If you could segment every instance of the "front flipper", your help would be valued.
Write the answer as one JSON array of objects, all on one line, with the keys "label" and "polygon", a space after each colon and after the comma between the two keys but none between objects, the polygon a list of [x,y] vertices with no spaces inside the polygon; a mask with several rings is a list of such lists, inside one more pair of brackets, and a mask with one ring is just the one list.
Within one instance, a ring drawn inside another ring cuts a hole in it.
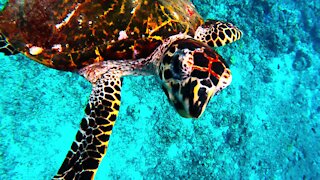
[{"label": "front flipper", "polygon": [[9,44],[3,34],[0,33],[0,52],[2,52],[6,55],[13,55],[19,53],[13,46]]},{"label": "front flipper", "polygon": [[89,102],[85,110],[86,115],[82,120],[80,129],[77,133],[76,138],[71,147],[71,148],[57,174],[53,179],[66,180],[86,180],[93,179],[94,177],[100,162],[105,154],[108,146],[108,142],[119,110],[120,102],[120,97],[121,81],[120,76],[109,73],[101,75],[100,79],[93,84],[93,88]]},{"label": "front flipper", "polygon": [[207,44],[212,47],[217,47],[226,45],[240,39],[242,36],[242,31],[237,28],[237,27],[230,23],[221,21],[213,20],[207,20],[204,24],[198,27],[195,33],[195,39],[203,42]]}]

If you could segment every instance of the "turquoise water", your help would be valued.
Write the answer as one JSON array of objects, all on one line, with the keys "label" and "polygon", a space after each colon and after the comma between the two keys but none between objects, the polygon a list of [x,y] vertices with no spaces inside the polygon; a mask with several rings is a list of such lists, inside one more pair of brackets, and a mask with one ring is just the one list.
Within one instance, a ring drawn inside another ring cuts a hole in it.
[{"label": "turquoise water", "polygon": [[[233,22],[244,32],[244,37],[235,43],[218,49],[219,53],[229,61],[233,75],[233,83],[219,95],[213,98],[203,116],[197,120],[181,118],[168,103],[155,78],[151,77],[125,77],[122,93],[122,103],[119,116],[110,141],[110,145],[106,156],[98,171],[97,179],[233,179],[320,179],[320,75],[320,1],[274,1],[194,0],[196,7],[205,18],[221,19]],[[49,69],[20,55],[6,57],[1,54],[0,61],[0,180],[22,179],[50,179],[58,170],[75,136],[92,86],[76,74]]]}]

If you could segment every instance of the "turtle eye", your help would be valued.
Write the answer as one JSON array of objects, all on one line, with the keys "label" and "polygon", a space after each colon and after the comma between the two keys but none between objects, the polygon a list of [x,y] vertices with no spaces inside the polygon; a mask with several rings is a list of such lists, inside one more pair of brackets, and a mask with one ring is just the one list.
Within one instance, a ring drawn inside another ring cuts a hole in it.
[{"label": "turtle eye", "polygon": [[164,81],[177,80],[181,80],[185,79],[190,76],[190,74],[192,70],[193,61],[193,57],[190,50],[186,49],[180,49],[179,50],[177,46],[172,46],[169,51],[167,51],[164,57],[160,68],[161,68],[160,75],[161,79],[166,80]]},{"label": "turtle eye", "polygon": [[173,105],[179,114],[184,117],[190,118],[199,118],[204,111],[211,97],[229,85],[231,81],[231,74],[224,61],[213,49],[201,42],[191,39],[185,39],[183,40],[178,40],[171,45],[165,53],[159,67],[159,75],[162,82],[163,89],[172,105]]}]

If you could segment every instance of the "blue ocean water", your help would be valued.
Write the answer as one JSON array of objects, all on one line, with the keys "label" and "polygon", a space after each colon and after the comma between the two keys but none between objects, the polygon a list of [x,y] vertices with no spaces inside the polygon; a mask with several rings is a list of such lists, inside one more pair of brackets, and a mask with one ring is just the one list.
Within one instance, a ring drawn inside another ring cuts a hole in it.
[{"label": "blue ocean water", "polygon": [[[229,62],[233,75],[233,82],[228,88],[211,100],[204,115],[198,120],[181,118],[170,105],[154,77],[128,77],[124,79],[120,113],[110,141],[107,154],[98,171],[96,179],[313,179],[320,179],[320,54],[320,0],[304,1],[282,0],[278,1],[246,0],[193,0],[195,5],[204,18],[218,19],[233,22],[244,32],[243,38],[235,43],[216,49]],[[73,73],[63,72],[47,68],[20,55],[7,57],[0,54],[0,180],[22,179],[49,179],[56,173],[69,149],[79,125],[92,86],[83,78]]]}]

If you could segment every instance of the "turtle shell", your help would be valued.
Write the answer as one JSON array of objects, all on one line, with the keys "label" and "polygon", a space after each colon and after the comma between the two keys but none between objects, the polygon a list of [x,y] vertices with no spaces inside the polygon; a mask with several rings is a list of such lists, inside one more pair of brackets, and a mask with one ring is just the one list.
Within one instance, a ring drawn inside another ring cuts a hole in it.
[{"label": "turtle shell", "polygon": [[80,0],[76,1],[66,0],[62,1],[52,0],[9,0],[8,4],[4,11],[0,13],[0,32],[5,35],[9,43],[13,45],[16,49],[32,59],[51,68],[69,71],[75,71],[91,64],[102,61],[123,59],[132,60],[149,56],[162,42],[165,39],[172,35],[180,33],[186,33],[193,36],[197,27],[203,23],[203,19],[196,11],[192,3],[188,0],[104,0]]}]

